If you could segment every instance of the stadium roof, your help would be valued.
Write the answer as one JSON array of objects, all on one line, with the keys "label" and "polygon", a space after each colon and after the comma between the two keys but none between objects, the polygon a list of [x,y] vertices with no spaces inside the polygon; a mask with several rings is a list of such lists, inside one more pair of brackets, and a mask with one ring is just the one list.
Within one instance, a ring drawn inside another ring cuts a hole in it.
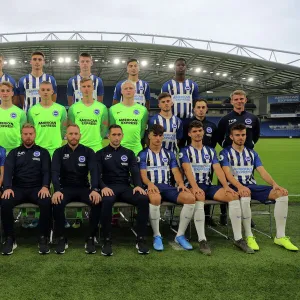
[{"label": "stadium roof", "polygon": [[102,32],[74,32],[60,31],[58,32],[32,32],[0,34],[0,53],[4,54],[6,61],[5,71],[16,78],[30,72],[31,68],[29,63],[31,53],[38,50],[44,52],[46,56],[46,72],[53,74],[59,84],[66,84],[68,79],[79,72],[77,61],[79,53],[88,52],[92,55],[94,60],[93,73],[99,75],[103,80],[105,85],[114,85],[118,81],[126,77],[126,60],[133,57],[139,59],[141,63],[140,78],[148,81],[153,88],[160,88],[163,83],[174,75],[173,64],[177,58],[182,57],[186,59],[188,63],[187,76],[199,84],[200,92],[232,90],[240,87],[251,93],[272,94],[300,93],[300,53],[236,44],[196,39],[145,34]]}]

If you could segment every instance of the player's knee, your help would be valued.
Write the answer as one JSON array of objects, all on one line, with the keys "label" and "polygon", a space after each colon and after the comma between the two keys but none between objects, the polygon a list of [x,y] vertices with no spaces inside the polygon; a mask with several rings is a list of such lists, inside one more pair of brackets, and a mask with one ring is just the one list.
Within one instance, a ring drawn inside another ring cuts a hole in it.
[{"label": "player's knee", "polygon": [[194,195],[190,193],[183,192],[183,195],[182,196],[184,204],[195,204],[196,199]]},{"label": "player's knee", "polygon": [[102,201],[101,201],[103,206],[106,205],[113,205],[115,201],[115,197],[113,196],[103,196]]},{"label": "player's knee", "polygon": [[239,195],[237,194],[230,194],[232,193],[228,194],[225,196],[225,200],[228,202],[235,201],[235,200],[239,200]]},{"label": "player's knee", "polygon": [[275,199],[280,198],[278,197],[288,196],[282,192],[283,191],[277,190],[275,192]]},{"label": "player's knee", "polygon": [[150,204],[157,206],[161,204],[161,195],[157,193],[153,194],[150,194],[148,195]]},{"label": "player's knee", "polygon": [[205,196],[204,196],[197,194],[195,195],[195,199],[196,201],[200,201],[204,202],[205,200]]},{"label": "player's knee", "polygon": [[51,205],[51,198],[49,197],[45,197],[47,198],[41,199],[38,201],[38,206],[41,207],[50,207]]}]

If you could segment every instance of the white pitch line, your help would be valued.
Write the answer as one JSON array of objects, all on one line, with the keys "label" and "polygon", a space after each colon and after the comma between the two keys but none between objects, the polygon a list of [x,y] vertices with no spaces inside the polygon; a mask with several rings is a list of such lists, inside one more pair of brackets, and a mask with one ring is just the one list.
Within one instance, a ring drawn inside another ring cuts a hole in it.
[{"label": "white pitch line", "polygon": [[293,195],[287,195],[290,197],[300,197],[300,194],[295,194]]}]

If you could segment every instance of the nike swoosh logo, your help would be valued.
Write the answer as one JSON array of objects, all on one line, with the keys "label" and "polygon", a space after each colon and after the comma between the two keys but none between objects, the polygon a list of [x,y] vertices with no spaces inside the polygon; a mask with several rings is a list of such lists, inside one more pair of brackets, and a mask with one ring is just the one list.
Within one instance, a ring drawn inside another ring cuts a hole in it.
[{"label": "nike swoosh logo", "polygon": [[37,113],[37,114],[34,115],[36,116],[40,114],[41,113]]},{"label": "nike swoosh logo", "polygon": [[123,111],[119,111],[119,112],[116,113],[118,114],[122,112]]},{"label": "nike swoosh logo", "polygon": [[79,111],[79,112],[76,113],[78,114],[82,112],[83,111]]}]

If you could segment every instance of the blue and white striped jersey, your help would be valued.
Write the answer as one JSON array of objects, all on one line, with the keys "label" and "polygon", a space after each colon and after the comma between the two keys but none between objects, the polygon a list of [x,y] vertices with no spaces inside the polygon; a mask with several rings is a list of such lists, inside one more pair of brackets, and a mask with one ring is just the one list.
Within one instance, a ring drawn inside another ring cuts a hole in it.
[{"label": "blue and white striped jersey", "polygon": [[[80,90],[80,83],[82,79],[82,78],[79,74],[72,77],[68,80],[67,89],[67,96],[72,96],[73,98],[73,103],[75,103],[81,100],[82,98],[82,94]],[[103,82],[101,78],[96,76],[96,75],[91,74],[89,77],[92,79],[94,88],[93,97],[96,101],[97,100],[97,96],[103,96],[104,94],[104,87]]]},{"label": "blue and white striped jersey", "polygon": [[[135,83],[136,91],[135,95],[134,96],[134,102],[142,105],[145,106],[146,102],[146,101],[150,101],[151,98],[150,93],[150,89],[149,85],[146,81],[140,80],[136,81],[138,82],[132,82]],[[119,81],[115,87],[113,99],[118,101],[121,102],[122,102],[121,86],[123,82],[127,80],[126,78],[125,80]]]},{"label": "blue and white striped jersey", "polygon": [[24,95],[24,101],[23,110],[27,112],[33,106],[41,101],[41,99],[38,92],[39,90],[40,84],[44,81],[49,81],[52,85],[54,92],[54,94],[57,94],[57,86],[55,78],[51,75],[44,73],[39,77],[35,77],[31,74],[28,74],[22,77],[19,81],[19,93],[20,95]]},{"label": "blue and white striped jersey", "polygon": [[13,77],[7,74],[2,74],[4,75],[0,76],[0,83],[4,81],[11,82],[9,83],[13,84],[14,88],[14,95],[17,95],[17,87],[16,82]]},{"label": "blue and white striped jersey", "polygon": [[[202,183],[207,185],[211,184],[212,165],[219,163],[215,149],[211,148],[207,146],[203,146],[201,150],[199,150],[190,145],[185,147],[180,150],[179,158],[181,164],[186,163],[190,163],[191,165],[193,174],[197,183]],[[185,183],[188,184],[187,179],[185,179]]]},{"label": "blue and white striped jersey", "polygon": [[222,167],[226,166],[230,167],[232,175],[243,185],[256,184],[254,177],[254,170],[258,167],[263,165],[257,153],[253,150],[245,147],[241,153],[235,150],[232,146],[228,146],[227,148],[223,149],[220,153],[220,163]]},{"label": "blue and white striped jersey", "polygon": [[173,115],[170,119],[166,119],[159,114],[156,114],[149,119],[148,124],[148,129],[150,129],[154,124],[158,124],[164,127],[165,132],[164,133],[164,137],[162,146],[167,149],[175,153],[177,153],[177,140],[178,140],[182,139],[183,135],[183,128],[182,121],[177,117]]},{"label": "blue and white striped jersey", "polygon": [[164,83],[161,90],[163,92],[168,92],[172,97],[174,103],[173,110],[175,115],[180,118],[193,118],[193,101],[199,99],[199,89],[197,83],[196,83],[190,79],[187,79],[183,82],[178,82],[172,79]]},{"label": "blue and white striped jersey", "polygon": [[161,148],[160,152],[156,154],[147,147],[138,154],[138,160],[140,169],[144,169],[147,170],[147,175],[150,181],[156,184],[170,184],[170,177],[172,169],[178,167],[178,165],[174,153],[164,148]]}]

